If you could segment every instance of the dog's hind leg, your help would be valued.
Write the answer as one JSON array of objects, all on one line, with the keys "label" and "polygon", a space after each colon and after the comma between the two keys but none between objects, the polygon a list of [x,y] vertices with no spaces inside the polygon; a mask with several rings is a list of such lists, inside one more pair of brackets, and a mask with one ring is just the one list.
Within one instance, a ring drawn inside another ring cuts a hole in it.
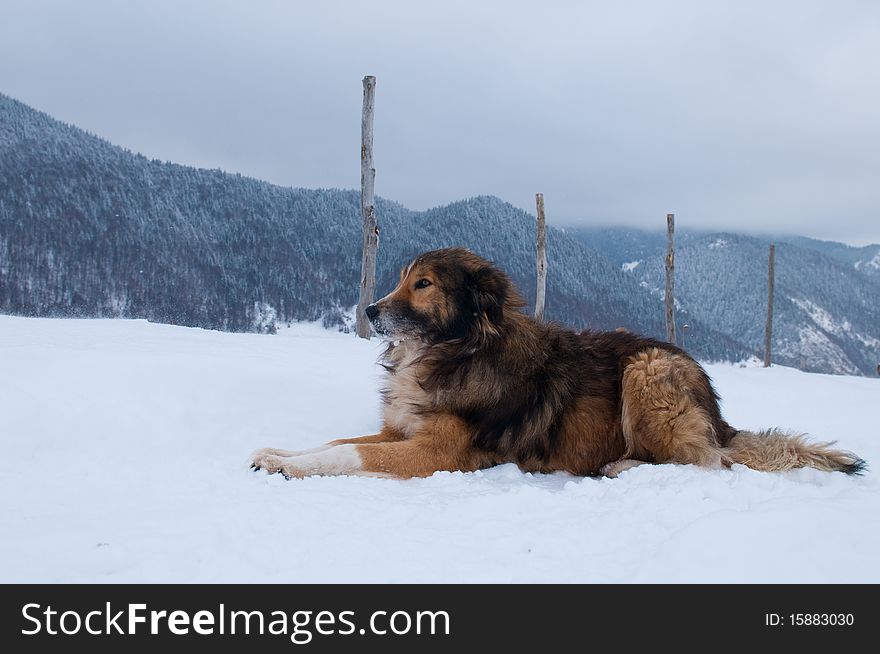
[{"label": "dog's hind leg", "polygon": [[706,408],[700,405],[698,395],[693,392],[701,384],[709,384],[697,365],[685,356],[657,348],[652,348],[634,356],[623,372],[621,425],[626,445],[625,458],[665,463],[693,464],[718,469],[723,463],[722,452],[717,441],[715,431]]},{"label": "dog's hind leg", "polygon": [[649,462],[633,459],[622,459],[603,465],[599,472],[605,476],[611,478],[617,478],[622,472],[647,463]]}]

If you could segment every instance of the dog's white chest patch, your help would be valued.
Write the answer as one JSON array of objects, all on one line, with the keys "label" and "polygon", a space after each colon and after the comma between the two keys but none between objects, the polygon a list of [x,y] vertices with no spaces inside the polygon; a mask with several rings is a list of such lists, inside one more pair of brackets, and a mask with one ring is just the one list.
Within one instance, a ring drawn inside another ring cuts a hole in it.
[{"label": "dog's white chest patch", "polygon": [[389,374],[386,383],[386,402],[383,414],[385,424],[409,436],[415,435],[425,419],[417,410],[421,407],[426,407],[430,404],[428,396],[419,383],[417,375],[417,360],[420,348],[418,343],[404,341],[395,347],[390,359],[395,368],[395,372]]}]

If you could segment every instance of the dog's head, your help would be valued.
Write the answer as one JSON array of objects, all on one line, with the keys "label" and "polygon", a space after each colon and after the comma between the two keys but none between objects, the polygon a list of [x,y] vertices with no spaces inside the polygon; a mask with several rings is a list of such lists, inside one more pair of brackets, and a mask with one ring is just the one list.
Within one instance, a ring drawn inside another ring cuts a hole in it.
[{"label": "dog's head", "polygon": [[366,312],[376,332],[391,340],[417,338],[432,342],[466,339],[484,340],[498,335],[510,313],[519,310],[524,304],[507,275],[482,258],[463,248],[448,248],[427,252],[419,256],[401,270],[399,283],[393,291],[367,308]]}]

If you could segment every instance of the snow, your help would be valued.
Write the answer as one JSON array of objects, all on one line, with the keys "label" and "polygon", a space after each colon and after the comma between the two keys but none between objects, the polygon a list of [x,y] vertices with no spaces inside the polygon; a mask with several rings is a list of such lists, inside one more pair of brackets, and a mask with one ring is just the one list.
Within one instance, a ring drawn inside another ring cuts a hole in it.
[{"label": "snow", "polygon": [[782,350],[792,355],[800,354],[805,356],[811,354],[830,362],[837,370],[845,374],[859,374],[857,367],[853,365],[841,347],[833,342],[823,331],[838,336],[848,336],[868,347],[880,350],[880,340],[855,331],[848,319],[836,320],[831,313],[810,300],[792,297],[788,298],[805,313],[823,332],[808,325],[798,329],[799,341],[791,346],[784,346]]},{"label": "snow", "polygon": [[854,264],[854,266],[857,270],[863,268],[867,268],[880,269],[880,250],[878,250],[870,260],[864,261],[859,261]]},{"label": "snow", "polygon": [[[261,446],[307,448],[339,436],[374,432],[379,424],[377,344],[305,324],[281,330],[278,335],[232,334],[123,320],[51,320],[0,316],[0,520],[0,582],[880,582],[880,484],[872,471],[859,478],[807,470],[778,474],[759,473],[740,466],[728,471],[708,471],[689,466],[640,466],[613,479],[523,474],[512,464],[476,473],[439,473],[430,478],[406,481],[342,477],[290,480],[248,470],[248,453]],[[880,379],[806,374],[795,369],[707,365],[722,395],[727,419],[742,428],[782,426],[834,439],[874,463],[880,461]]]},{"label": "snow", "polygon": [[798,340],[794,341],[783,341],[782,345],[778,350],[780,354],[789,357],[801,357],[805,362],[813,359],[821,359],[827,362],[837,374],[852,375],[859,375],[859,370],[848,358],[843,350],[830,339],[826,333],[813,326],[806,326],[797,328]]},{"label": "snow", "polygon": [[622,272],[631,272],[643,262],[640,260],[635,260],[637,261],[626,262],[621,265]]},{"label": "snow", "polygon": [[806,299],[802,299],[791,297],[791,301],[799,307],[803,311],[809,315],[813,322],[824,330],[834,334],[840,334],[844,332],[850,332],[852,327],[848,320],[845,319],[841,322],[836,321],[830,313],[810,300]]},{"label": "snow", "polygon": [[707,246],[710,249],[724,249],[728,245],[728,241],[722,238],[718,238]]}]

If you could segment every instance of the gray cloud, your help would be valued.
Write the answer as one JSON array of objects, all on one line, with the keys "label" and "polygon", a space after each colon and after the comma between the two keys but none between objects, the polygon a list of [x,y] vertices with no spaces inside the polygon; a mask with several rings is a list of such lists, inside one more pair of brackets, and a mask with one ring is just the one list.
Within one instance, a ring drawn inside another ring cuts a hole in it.
[{"label": "gray cloud", "polygon": [[551,222],[662,227],[665,212],[676,211],[678,225],[747,231],[794,232],[855,243],[880,242],[880,83],[880,6],[872,2],[476,2],[124,2],[45,2],[6,0],[0,25],[0,91],[148,156],[234,171],[290,186],[357,188],[361,77],[377,75],[376,126],[377,193],[419,209],[478,194],[495,194],[532,212],[535,191],[545,192]]}]

